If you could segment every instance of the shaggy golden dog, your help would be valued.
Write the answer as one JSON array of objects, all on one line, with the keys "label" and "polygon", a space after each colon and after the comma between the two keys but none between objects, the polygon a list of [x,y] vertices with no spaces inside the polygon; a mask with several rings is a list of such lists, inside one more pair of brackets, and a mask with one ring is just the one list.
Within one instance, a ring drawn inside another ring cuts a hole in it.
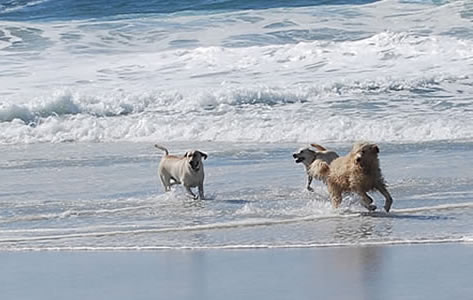
[{"label": "shaggy golden dog", "polygon": [[378,156],[379,150],[378,145],[365,142],[357,142],[353,147],[351,151],[348,155],[335,159],[329,164],[323,161],[314,161],[313,165],[310,170],[311,176],[323,178],[327,185],[333,207],[337,209],[342,201],[342,194],[347,192],[360,194],[361,198],[361,204],[370,211],[374,211],[377,207],[372,204],[373,200],[366,192],[377,189],[385,198],[385,203],[384,208],[388,213],[393,201],[391,196],[387,190],[385,182],[380,169]]}]

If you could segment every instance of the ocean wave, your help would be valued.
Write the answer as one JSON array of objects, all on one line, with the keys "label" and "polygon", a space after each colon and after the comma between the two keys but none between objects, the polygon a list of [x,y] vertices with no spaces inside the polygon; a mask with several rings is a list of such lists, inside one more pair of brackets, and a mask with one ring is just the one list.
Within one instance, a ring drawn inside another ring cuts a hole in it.
[{"label": "ocean wave", "polygon": [[[311,215],[302,217],[284,218],[255,218],[216,223],[193,225],[174,227],[160,227],[156,228],[133,226],[119,230],[105,231],[93,231],[91,227],[86,227],[86,231],[80,228],[74,228],[74,232],[70,233],[71,229],[61,230],[60,228],[43,231],[38,232],[38,229],[28,230],[23,230],[24,233],[29,232],[37,235],[31,236],[20,236],[0,238],[0,244],[39,241],[45,241],[84,238],[130,235],[157,234],[176,232],[210,231],[217,230],[226,230],[238,228],[268,226],[291,224],[306,222],[310,222],[334,219],[346,219],[364,217],[375,217],[394,218],[413,217],[411,214],[416,214],[424,212],[443,210],[454,210],[473,207],[473,202],[466,202],[464,203],[448,204],[400,209],[396,209],[389,213],[381,212],[359,212],[346,209],[336,212],[325,212],[321,214]],[[134,208],[124,208],[120,209],[98,211],[98,213],[117,213]],[[52,232],[60,234],[47,235],[37,234],[43,232]],[[0,234],[11,233],[18,233],[18,231],[0,231]],[[64,215],[71,215],[71,212],[63,212]],[[83,213],[91,214],[91,210]],[[414,217],[418,217],[423,215],[415,215]],[[140,211],[143,208],[139,207]]]},{"label": "ocean wave", "polygon": [[[420,116],[406,120],[402,116],[385,119],[382,123],[379,119],[357,118],[346,116],[306,116],[294,119],[284,116],[269,116],[264,112],[255,111],[252,115],[241,117],[237,113],[228,113],[218,118],[186,116],[144,116],[124,118],[93,118],[81,115],[70,117],[60,120],[54,117],[46,118],[34,127],[26,125],[22,122],[0,123],[0,144],[58,143],[65,142],[116,142],[120,141],[143,142],[167,141],[165,142],[195,141],[275,143],[278,142],[295,142],[300,143],[315,140],[323,142],[342,142],[351,141],[355,138],[383,142],[412,142],[416,143],[434,141],[469,141],[473,139],[473,125],[466,124],[460,119],[443,120],[435,116],[427,119]],[[187,120],[185,125],[177,120]]]},{"label": "ocean wave", "polygon": [[289,88],[263,85],[243,87],[236,87],[232,85],[224,85],[220,88],[200,89],[193,91],[182,91],[174,90],[164,91],[156,90],[149,92],[135,93],[113,92],[105,95],[75,92],[70,89],[60,89],[53,91],[50,96],[35,97],[25,104],[0,103],[0,122],[10,122],[14,120],[21,120],[27,125],[35,125],[43,119],[50,117],[58,117],[81,114],[96,117],[113,117],[144,113],[160,113],[169,112],[186,113],[198,110],[205,111],[248,106],[269,106],[286,105],[310,102],[316,104],[332,96],[344,96],[406,91],[427,91],[433,89],[439,89],[441,84],[445,82],[458,82],[466,78],[444,75],[438,76],[409,79],[380,78],[376,79],[350,81],[346,80],[313,85],[301,85]]},{"label": "ocean wave", "polygon": [[82,210],[68,210],[63,212],[55,213],[42,214],[30,215],[24,215],[5,218],[0,218],[0,224],[20,222],[24,222],[39,221],[61,219],[84,216],[106,215],[109,214],[118,214],[131,211],[135,211],[144,209],[148,209],[153,206],[147,205],[142,206],[124,207],[120,208],[110,209],[104,209]]},{"label": "ocean wave", "polygon": [[3,238],[0,239],[0,244],[5,243],[13,243],[29,241],[37,241],[58,240],[76,238],[85,238],[111,236],[133,235],[154,234],[176,232],[189,232],[196,231],[217,230],[237,228],[248,227],[253,227],[296,223],[337,218],[347,218],[360,216],[359,212],[349,214],[331,214],[311,216],[287,219],[258,219],[242,220],[219,223],[174,227],[151,228],[123,230],[90,232],[81,232],[51,235],[43,235],[19,237]]},{"label": "ocean wave", "polygon": [[[48,99],[43,98],[25,105],[0,104],[0,144],[24,144],[48,142],[105,142],[126,141],[139,142],[172,141],[262,142],[305,142],[309,140],[344,142],[359,139],[392,142],[421,142],[445,140],[470,141],[473,137],[473,123],[465,121],[471,113],[471,104],[468,100],[443,98],[415,97],[391,101],[390,93],[396,93],[400,89],[436,89],[457,79],[444,77],[394,83],[388,80],[342,83],[331,85],[296,87],[288,89],[266,87],[244,88],[223,88],[215,90],[197,91],[189,94],[172,91],[124,95],[119,93],[102,97],[70,92],[61,92]],[[393,88],[394,84],[395,90],[391,92],[379,91]]]},{"label": "ocean wave", "polygon": [[[187,118],[188,124],[177,126],[176,118],[146,116],[138,118],[98,119],[83,116],[71,117],[61,121],[56,118],[47,118],[35,127],[27,126],[21,122],[1,123],[0,144],[62,143],[60,142],[115,142],[119,141],[146,142],[167,141],[165,142],[196,141],[237,142],[258,142],[262,143],[293,142],[300,143],[315,140],[326,142],[342,142],[351,141],[355,138],[383,142],[411,142],[415,143],[433,141],[469,141],[473,139],[473,126],[466,124],[461,120],[442,120],[434,117],[428,120],[419,116],[406,121],[401,117],[385,120],[386,124],[378,120],[362,119],[355,119],[348,116],[338,117],[333,116],[301,119],[290,119],[286,117],[277,117],[272,120],[264,119],[264,111],[258,119],[258,112],[255,112],[254,120],[252,116],[239,118],[238,114],[231,114],[218,118]],[[180,116],[177,120],[186,118]]]},{"label": "ocean wave", "polygon": [[18,11],[27,8],[38,5],[47,3],[48,2],[52,0],[32,0],[34,1],[28,0],[8,0],[6,1],[2,1],[2,3],[0,3],[0,14],[5,14]]},{"label": "ocean wave", "polygon": [[[288,44],[234,48],[211,46],[156,51],[113,53],[76,56],[61,52],[52,56],[60,59],[28,60],[28,76],[2,76],[7,88],[0,100],[0,144],[16,144],[50,142],[173,141],[193,140],[197,141],[256,142],[304,142],[308,140],[343,142],[356,139],[397,142],[452,140],[472,140],[473,124],[469,121],[473,105],[467,96],[472,90],[470,65],[473,46],[472,42],[442,35],[424,36],[407,32],[395,32],[385,31],[360,40],[336,41],[313,41]],[[86,38],[81,46],[95,45],[98,33],[94,31],[92,39]],[[56,70],[67,70],[59,79]],[[34,86],[45,87],[39,94]],[[51,38],[63,35],[55,31]],[[37,32],[48,31],[44,27]]]},{"label": "ocean wave", "polygon": [[10,122],[14,120],[20,120],[29,125],[36,125],[42,118],[55,117],[59,117],[69,115],[84,114],[97,117],[108,117],[121,116],[133,113],[142,112],[149,103],[149,99],[145,96],[138,99],[134,98],[133,96],[129,97],[117,95],[111,98],[104,97],[82,96],[75,94],[68,90],[58,90],[53,93],[51,97],[35,99],[27,105],[23,105],[0,103],[0,122]]},{"label": "ocean wave", "polygon": [[[44,4],[35,9],[37,19],[78,19],[101,18],[119,15],[124,16],[131,16],[151,14],[169,14],[179,12],[187,12],[195,14],[196,11],[213,12],[225,11],[246,10],[253,9],[258,10],[276,8],[314,6],[325,5],[326,1],[295,0],[290,2],[256,1],[248,0],[214,0],[178,1],[170,3],[157,1],[152,2],[141,0],[134,1],[118,0],[111,3],[105,0],[97,0],[93,1],[83,0],[69,1],[59,4],[55,1],[45,0],[7,0],[0,4],[0,12],[12,19],[28,19],[33,17],[27,8],[41,4]],[[357,5],[370,3],[376,0],[337,0],[332,4],[341,5],[346,5],[350,4]],[[10,17],[10,12],[18,12]]]}]

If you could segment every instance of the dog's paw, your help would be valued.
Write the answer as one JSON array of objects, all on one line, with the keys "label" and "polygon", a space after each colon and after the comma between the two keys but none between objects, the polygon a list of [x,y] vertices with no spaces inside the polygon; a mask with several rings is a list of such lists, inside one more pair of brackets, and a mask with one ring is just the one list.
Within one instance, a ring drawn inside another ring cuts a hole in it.
[{"label": "dog's paw", "polygon": [[198,196],[194,194],[188,193],[186,193],[186,197],[189,199],[193,200],[197,200],[198,198]]},{"label": "dog's paw", "polygon": [[314,192],[314,189],[312,187],[308,186],[307,189],[309,192]]},{"label": "dog's paw", "polygon": [[371,212],[376,210],[377,209],[376,205],[371,204],[369,205],[368,205],[367,209]]}]

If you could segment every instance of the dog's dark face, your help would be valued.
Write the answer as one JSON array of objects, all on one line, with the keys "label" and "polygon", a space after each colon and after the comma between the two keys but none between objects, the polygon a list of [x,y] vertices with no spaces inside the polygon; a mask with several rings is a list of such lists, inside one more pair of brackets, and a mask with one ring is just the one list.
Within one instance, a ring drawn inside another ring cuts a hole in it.
[{"label": "dog's dark face", "polygon": [[355,145],[352,151],[355,153],[354,158],[356,163],[362,165],[369,164],[378,158],[379,149],[377,145],[376,144],[366,143],[361,143]]},{"label": "dog's dark face", "polygon": [[198,171],[201,169],[202,163],[202,158],[205,160],[208,156],[207,154],[197,150],[191,150],[193,151],[186,152],[185,156],[193,171]]},{"label": "dog's dark face", "polygon": [[305,148],[301,149],[297,152],[292,155],[295,160],[296,163],[303,163],[308,165],[312,163],[316,158],[316,152],[308,148]]}]

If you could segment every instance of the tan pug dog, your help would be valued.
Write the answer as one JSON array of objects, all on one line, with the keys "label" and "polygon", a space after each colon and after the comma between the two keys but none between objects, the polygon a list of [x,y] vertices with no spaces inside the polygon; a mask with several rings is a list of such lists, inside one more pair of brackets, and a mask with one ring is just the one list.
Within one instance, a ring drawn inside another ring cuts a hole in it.
[{"label": "tan pug dog", "polygon": [[193,150],[185,153],[184,156],[180,156],[170,155],[167,149],[159,145],[155,145],[155,147],[165,152],[165,153],[160,162],[158,169],[158,174],[166,192],[170,190],[172,185],[177,184],[182,184],[185,188],[188,194],[197,200],[197,196],[192,192],[191,188],[198,187],[199,196],[200,200],[204,199],[204,190],[203,186],[204,178],[204,168],[202,158],[205,160],[208,156],[207,154],[197,150]]},{"label": "tan pug dog", "polygon": [[325,162],[329,164],[335,159],[339,157],[337,153],[333,151],[328,150],[324,147],[318,144],[312,144],[310,145],[319,151],[315,151],[309,148],[304,148],[300,149],[297,153],[293,153],[293,157],[296,163],[302,163],[306,169],[307,177],[307,183],[306,187],[308,191],[313,191],[312,187],[310,186],[312,182],[313,178],[324,181],[324,176],[320,176],[314,172],[310,172],[311,167],[315,161],[321,161]]},{"label": "tan pug dog", "polygon": [[373,200],[366,192],[376,189],[385,197],[385,203],[384,208],[388,213],[393,201],[391,196],[387,190],[385,182],[380,169],[378,156],[379,150],[378,145],[365,142],[359,142],[354,144],[351,152],[347,155],[336,159],[329,164],[323,162],[319,163],[313,171],[313,176],[318,175],[324,178],[327,185],[333,207],[337,209],[342,201],[342,194],[347,192],[356,193],[362,197],[361,204],[370,211],[374,211],[377,207],[372,204]]}]

